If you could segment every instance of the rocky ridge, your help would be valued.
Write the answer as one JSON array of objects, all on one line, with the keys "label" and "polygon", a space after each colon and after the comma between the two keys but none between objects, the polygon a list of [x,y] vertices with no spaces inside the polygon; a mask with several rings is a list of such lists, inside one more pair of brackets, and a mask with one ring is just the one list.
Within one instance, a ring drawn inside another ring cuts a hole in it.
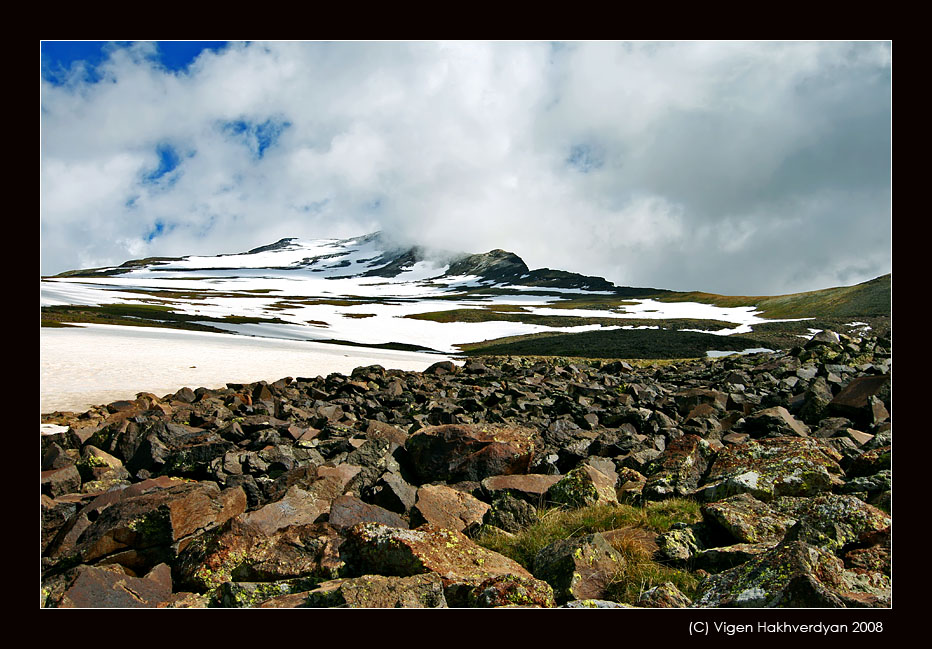
[{"label": "rocky ridge", "polygon": [[[468,360],[463,367],[441,361],[421,374],[363,366],[346,376],[284,378],[273,383],[233,384],[218,390],[184,388],[164,397],[144,393],[81,413],[50,413],[41,419],[68,429],[41,436],[42,607],[593,607],[888,607],[891,603],[891,360],[889,335],[850,337],[825,330],[791,351],[636,367],[623,362],[489,358]],[[703,578],[695,593],[683,594],[671,583],[653,584],[633,603],[608,601],[608,584],[626,571],[616,540],[646,530],[614,530],[557,540],[524,565],[481,545],[484,534],[521,534],[546,507],[636,506],[677,498],[701,502],[701,521],[677,523],[661,534],[648,534],[653,560]]]}]

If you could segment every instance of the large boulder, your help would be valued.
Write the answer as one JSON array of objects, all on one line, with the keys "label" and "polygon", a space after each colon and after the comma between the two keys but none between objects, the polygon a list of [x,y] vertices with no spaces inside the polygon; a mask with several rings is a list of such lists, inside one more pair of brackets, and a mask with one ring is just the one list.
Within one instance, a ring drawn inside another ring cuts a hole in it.
[{"label": "large boulder", "polygon": [[576,599],[603,599],[606,589],[624,569],[625,559],[611,547],[601,534],[596,533],[588,536],[559,540],[541,549],[535,556],[533,563],[534,576],[549,583],[553,587],[556,600],[561,603]]},{"label": "large boulder", "polygon": [[701,511],[706,524],[722,530],[728,535],[733,543],[748,543],[753,544],[781,540],[789,528],[795,523],[796,519],[772,508],[747,493],[741,493],[716,502],[704,504]]},{"label": "large boulder", "polygon": [[406,576],[434,572],[449,581],[483,580],[493,576],[510,575],[533,577],[520,564],[502,555],[478,546],[462,533],[426,524],[412,530],[404,530],[375,523],[361,523],[346,531],[346,539],[341,547],[341,554],[346,564],[346,573],[350,575],[380,574],[388,576]]},{"label": "large boulder", "polygon": [[156,608],[168,601],[172,595],[172,579],[170,566],[160,563],[142,578],[127,573],[125,569],[118,565],[109,565],[100,567],[81,565],[44,587],[45,599],[42,606],[58,608]]},{"label": "large boulder", "polygon": [[550,487],[546,493],[546,500],[550,502],[573,508],[602,504],[618,504],[615,486],[617,475],[610,476],[588,465],[581,465],[571,470],[561,479]]},{"label": "large boulder", "polygon": [[307,593],[303,606],[317,608],[447,608],[441,577],[434,573],[424,573],[405,577],[374,575],[366,575],[354,578],[340,579],[322,583],[314,590]]},{"label": "large boulder", "polygon": [[468,532],[476,529],[482,522],[485,515],[490,509],[489,505],[466,493],[445,485],[424,485],[418,489],[416,503],[410,515],[412,525],[416,526],[426,523],[439,527],[462,532]]},{"label": "large boulder", "polygon": [[846,569],[841,559],[829,553],[800,541],[789,541],[730,570],[708,577],[700,584],[695,607],[810,608],[885,607],[890,606],[891,586],[889,578],[879,573],[865,575]]},{"label": "large boulder", "polygon": [[644,500],[662,500],[674,497],[686,497],[695,489],[706,470],[714,454],[708,442],[696,435],[686,434],[669,443],[659,458],[646,470],[648,479],[641,493]]},{"label": "large boulder", "polygon": [[526,472],[538,444],[536,430],[516,426],[494,425],[483,426],[450,424],[424,428],[409,437],[404,447],[408,454],[412,471],[422,483],[444,481],[449,483],[463,481],[480,481],[488,476]]},{"label": "large boulder", "polygon": [[716,501],[738,493],[749,493],[759,500],[766,501],[782,496],[809,496],[829,491],[843,484],[843,472],[838,462],[843,458],[833,447],[819,439],[794,437],[755,439],[745,444],[724,447],[713,462],[703,483],[694,493],[701,499],[707,501]]},{"label": "large boulder", "polygon": [[83,508],[68,531],[74,534],[60,534],[47,553],[53,563],[67,566],[79,563],[118,563],[137,573],[146,572],[160,562],[171,562],[191,539],[245,511],[247,498],[241,488],[222,490],[214,482],[184,482],[166,481],[160,484],[150,480],[148,485],[142,483],[114,492],[106,492]]},{"label": "large boulder", "polygon": [[255,582],[270,582],[298,578],[322,580],[333,579],[342,566],[339,549],[342,540],[337,529],[327,523],[292,525],[267,531],[246,521],[240,516],[230,520],[220,527],[192,541],[180,554],[175,564],[175,571],[179,584],[197,592],[210,592],[230,581]]}]

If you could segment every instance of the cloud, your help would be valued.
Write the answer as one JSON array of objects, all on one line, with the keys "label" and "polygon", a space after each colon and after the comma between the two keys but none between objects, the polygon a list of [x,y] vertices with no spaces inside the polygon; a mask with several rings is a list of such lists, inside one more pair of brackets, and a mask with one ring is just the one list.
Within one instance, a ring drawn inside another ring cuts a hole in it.
[{"label": "cloud", "polygon": [[343,238],[382,228],[400,240],[470,253],[505,247],[520,254],[532,268],[546,266],[605,276],[618,284],[741,294],[776,294],[866,280],[890,270],[890,44],[881,42],[459,43],[344,43],[276,42],[241,44],[206,50],[181,70],[165,67],[152,43],[111,48],[91,72],[77,64],[65,83],[41,80],[41,218],[43,274],[144,255],[215,254],[242,251],[286,236]]}]

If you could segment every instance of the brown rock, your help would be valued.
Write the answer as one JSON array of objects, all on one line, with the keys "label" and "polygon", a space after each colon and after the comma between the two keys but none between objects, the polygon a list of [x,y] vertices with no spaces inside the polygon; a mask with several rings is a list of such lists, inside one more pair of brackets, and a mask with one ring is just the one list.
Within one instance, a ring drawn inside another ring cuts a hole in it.
[{"label": "brown rock", "polygon": [[330,524],[338,528],[351,527],[362,522],[375,522],[394,527],[408,529],[408,522],[397,514],[375,505],[368,504],[356,497],[348,494],[336,498],[331,505],[329,520]]},{"label": "brown rock", "polygon": [[466,493],[444,485],[424,485],[417,490],[417,502],[411,512],[411,521],[413,525],[428,523],[437,527],[463,532],[477,528],[481,524],[486,513],[491,509],[489,505]]}]

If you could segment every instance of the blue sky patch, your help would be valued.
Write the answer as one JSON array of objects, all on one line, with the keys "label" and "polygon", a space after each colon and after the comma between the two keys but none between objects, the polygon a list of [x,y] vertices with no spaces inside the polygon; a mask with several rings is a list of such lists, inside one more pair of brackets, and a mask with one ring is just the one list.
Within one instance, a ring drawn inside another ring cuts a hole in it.
[{"label": "blue sky patch", "polygon": [[566,161],[568,165],[583,173],[587,173],[593,170],[601,168],[604,164],[604,154],[600,147],[588,144],[578,144],[572,146]]},{"label": "blue sky patch", "polygon": [[263,122],[258,123],[245,120],[236,120],[223,123],[220,128],[226,133],[242,141],[252,152],[257,159],[262,159],[269,148],[275,145],[284,131],[291,126],[291,122],[280,118],[269,118]]},{"label": "blue sky patch", "polygon": [[[153,184],[158,182],[165,176],[174,170],[179,166],[181,159],[175,148],[170,145],[164,143],[157,146],[156,150],[159,160],[159,164],[157,168],[144,176],[144,182]],[[170,178],[168,182],[172,183],[174,179]]]},{"label": "blue sky patch", "polygon": [[[55,85],[62,85],[66,82],[70,72],[75,64],[83,64],[84,68],[83,82],[96,83],[103,79],[98,69],[110,56],[112,50],[132,45],[131,41],[42,41],[40,45],[41,75],[47,81]],[[172,72],[184,72],[197,57],[205,50],[220,51],[227,47],[228,41],[156,41],[157,53],[154,60]]]},{"label": "blue sky patch", "polygon": [[157,220],[153,226],[144,236],[145,241],[149,242],[167,232],[171,231],[175,227],[172,225],[167,225],[160,220]]}]

